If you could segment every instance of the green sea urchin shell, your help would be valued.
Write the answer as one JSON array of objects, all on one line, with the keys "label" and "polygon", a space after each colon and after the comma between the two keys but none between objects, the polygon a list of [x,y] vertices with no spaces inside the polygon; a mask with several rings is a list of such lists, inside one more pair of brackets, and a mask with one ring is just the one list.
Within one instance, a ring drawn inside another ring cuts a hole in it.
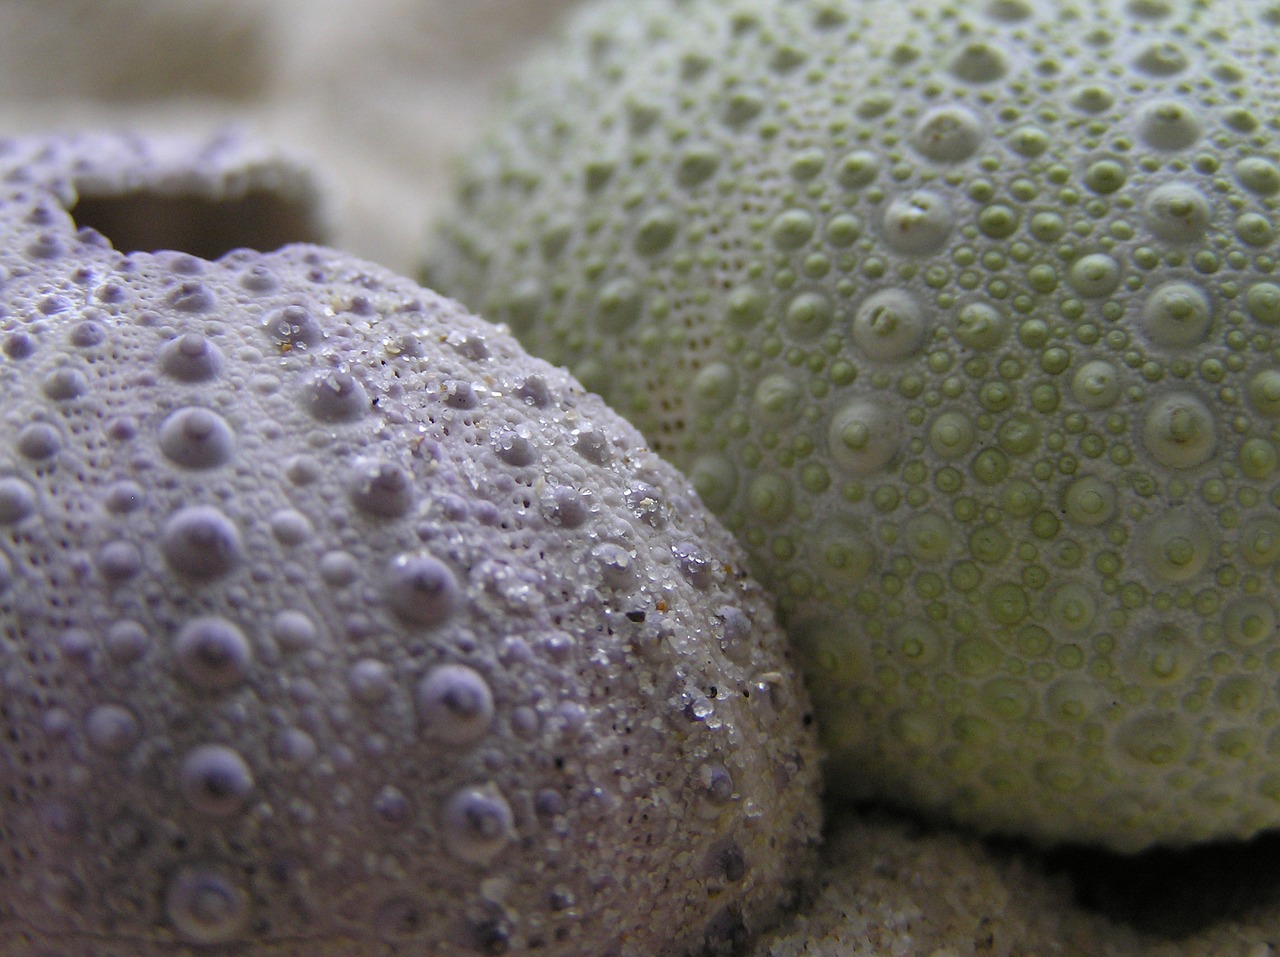
[{"label": "green sea urchin shell", "polygon": [[746,544],[806,661],[836,791],[903,802],[993,831],[1121,847],[1246,835],[1280,824],[1279,472],[1280,308],[1275,231],[1280,222],[1279,7],[1268,2],[1170,0],[620,0],[592,5],[572,25],[566,40],[519,75],[501,120],[466,165],[457,206],[444,221],[429,266],[431,281],[514,330],[533,351],[570,368],[642,429]]}]

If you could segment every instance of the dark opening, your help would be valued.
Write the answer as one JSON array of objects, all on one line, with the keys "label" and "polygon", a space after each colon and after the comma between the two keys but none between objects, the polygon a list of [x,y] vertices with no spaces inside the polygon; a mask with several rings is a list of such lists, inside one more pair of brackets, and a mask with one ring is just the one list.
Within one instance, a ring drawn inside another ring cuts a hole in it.
[{"label": "dark opening", "polygon": [[92,228],[106,237],[119,252],[182,251],[210,261],[237,247],[269,252],[289,243],[325,241],[311,205],[303,201],[289,199],[269,190],[259,188],[237,199],[217,200],[193,196],[171,196],[142,191],[101,197],[85,196],[69,211],[78,226]]}]

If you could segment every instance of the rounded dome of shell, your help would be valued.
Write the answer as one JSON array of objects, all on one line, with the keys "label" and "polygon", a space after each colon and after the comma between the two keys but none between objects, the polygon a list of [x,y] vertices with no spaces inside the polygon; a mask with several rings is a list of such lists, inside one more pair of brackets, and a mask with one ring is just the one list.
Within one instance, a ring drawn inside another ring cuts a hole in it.
[{"label": "rounded dome of shell", "polygon": [[283,188],[290,174],[236,142],[164,144],[89,136],[2,144],[0,315],[0,677],[0,950],[66,957],[150,957],[210,953],[259,957],[361,957],[394,953],[648,955],[717,947],[767,923],[808,866],[817,826],[816,753],[806,698],[764,594],[743,572],[744,557],[677,472],[644,447],[640,435],[564,372],[525,354],[509,335],[409,281],[329,249],[296,244],[265,254],[238,248],[210,262],[179,251],[121,253],[66,213],[82,189],[105,195],[177,186],[213,202],[256,183]]},{"label": "rounded dome of shell", "polygon": [[1280,824],[1280,709],[1277,705],[1277,468],[1280,158],[1275,119],[1280,11],[1273,3],[1160,0],[869,0],[622,0],[592,5],[573,21],[563,42],[519,75],[498,122],[464,167],[457,203],[440,224],[427,269],[431,282],[513,328],[530,350],[568,367],[643,431],[744,543],[806,665],[834,793],[890,799],[989,830],[1126,848],[1242,836]]}]

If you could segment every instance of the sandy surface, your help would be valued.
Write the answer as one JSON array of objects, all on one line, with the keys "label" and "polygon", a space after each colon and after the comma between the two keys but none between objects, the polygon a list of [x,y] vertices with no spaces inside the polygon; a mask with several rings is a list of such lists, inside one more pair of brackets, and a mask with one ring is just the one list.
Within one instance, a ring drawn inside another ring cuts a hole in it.
[{"label": "sandy surface", "polygon": [[[9,133],[75,127],[128,126],[142,129],[205,130],[222,122],[240,122],[311,160],[334,192],[332,243],[403,272],[410,272],[426,226],[445,191],[450,159],[475,134],[500,78],[528,48],[546,36],[573,0],[5,0],[0,5],[0,127]],[[757,957],[833,957],[880,954],[927,957],[1064,955],[1273,957],[1272,940],[1280,940],[1280,909],[1273,894],[1170,942],[1076,908],[1068,885],[1018,856],[1002,855],[971,839],[949,834],[923,834],[890,819],[846,820],[831,844],[825,878],[811,911],[758,946]],[[1213,870],[1191,871],[1180,887],[1193,898]],[[1277,884],[1269,856],[1248,864]]]},{"label": "sandy surface", "polygon": [[328,180],[335,196],[333,243],[403,272],[409,271],[426,225],[445,188],[449,160],[475,132],[498,81],[523,52],[551,31],[570,0],[14,0],[0,2],[0,127],[7,132],[122,125],[145,129],[206,129],[220,122],[241,122],[306,157]]}]

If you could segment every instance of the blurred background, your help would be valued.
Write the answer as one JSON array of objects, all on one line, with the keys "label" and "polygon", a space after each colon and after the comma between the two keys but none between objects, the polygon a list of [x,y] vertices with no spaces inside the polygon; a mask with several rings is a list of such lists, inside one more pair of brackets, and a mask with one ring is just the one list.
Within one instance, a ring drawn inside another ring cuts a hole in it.
[{"label": "blurred background", "polygon": [[499,84],[530,49],[550,35],[574,0],[0,0],[0,129],[4,134],[93,127],[207,131],[227,122],[242,122],[264,139],[302,156],[320,173],[333,196],[334,244],[402,272],[411,272],[427,224],[446,193],[451,160],[476,135]]}]

